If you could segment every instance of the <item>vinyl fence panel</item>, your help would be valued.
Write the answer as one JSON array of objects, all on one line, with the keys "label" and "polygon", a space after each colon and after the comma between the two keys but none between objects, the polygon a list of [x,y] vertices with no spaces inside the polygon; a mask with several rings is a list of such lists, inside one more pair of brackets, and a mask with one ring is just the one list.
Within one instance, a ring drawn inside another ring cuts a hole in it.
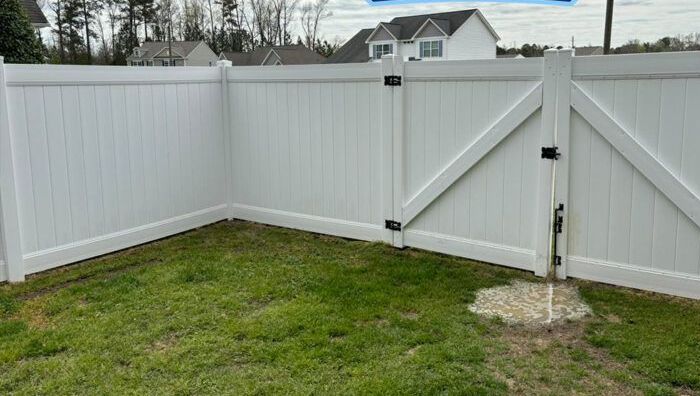
[{"label": "vinyl fence panel", "polygon": [[28,65],[0,65],[0,280],[20,281],[28,274],[108,253],[222,220],[235,218],[332,235],[436,251],[564,278],[574,277],[700,299],[700,125],[700,53],[573,57],[570,50],[549,50],[543,58],[408,63],[393,55],[367,64],[260,67],[143,68]]},{"label": "vinyl fence panel", "polygon": [[231,68],[228,75],[231,120],[233,175],[233,217],[330,234],[369,240],[381,240],[383,220],[381,213],[382,182],[381,177],[381,132],[382,106],[380,99],[380,70],[377,64],[331,66],[251,67]]},{"label": "vinyl fence panel", "polygon": [[574,58],[573,67],[570,172],[569,176],[568,275],[572,276],[693,297],[700,297],[700,160],[697,154],[700,150],[700,58],[697,53],[675,54],[633,55],[621,57]]},{"label": "vinyl fence panel", "polygon": [[225,218],[224,152],[221,104],[220,76],[215,68],[142,69],[138,68],[58,66],[5,65],[8,105],[17,180],[17,197],[23,256],[27,273],[32,273],[162,237]]},{"label": "vinyl fence panel", "polygon": [[536,248],[536,223],[540,153],[540,139],[543,129],[541,113],[542,97],[542,58],[522,61],[500,61],[419,63],[406,65],[406,80],[404,154],[404,221],[407,225],[405,240],[407,245],[483,260],[534,271]]}]

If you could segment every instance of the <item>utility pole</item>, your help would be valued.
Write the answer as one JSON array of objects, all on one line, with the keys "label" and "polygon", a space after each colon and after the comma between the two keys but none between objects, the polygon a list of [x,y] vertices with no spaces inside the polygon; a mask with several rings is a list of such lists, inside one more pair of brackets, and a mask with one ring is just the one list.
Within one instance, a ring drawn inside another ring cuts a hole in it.
[{"label": "utility pole", "polygon": [[611,43],[611,33],[613,17],[614,0],[607,0],[607,4],[605,26],[604,49],[604,54],[607,55],[610,53]]}]

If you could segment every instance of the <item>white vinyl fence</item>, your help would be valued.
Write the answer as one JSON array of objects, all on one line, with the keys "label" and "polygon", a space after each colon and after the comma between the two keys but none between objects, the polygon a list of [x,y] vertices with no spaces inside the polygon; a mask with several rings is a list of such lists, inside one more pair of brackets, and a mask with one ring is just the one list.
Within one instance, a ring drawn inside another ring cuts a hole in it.
[{"label": "white vinyl fence", "polygon": [[5,65],[1,109],[6,111],[2,118],[2,203],[6,261],[20,262],[21,266],[9,266],[9,279],[19,281],[25,275],[132,246],[226,218],[225,161],[220,70],[216,68],[153,68]]},{"label": "white vinyl fence", "polygon": [[[431,250],[565,278],[576,277],[700,299],[700,102],[700,53],[690,53],[571,58],[571,52],[553,50],[543,58],[437,62],[406,62],[390,56],[377,63],[270,67],[162,68],[73,67],[5,65],[0,84],[1,191],[3,254],[10,279],[152,240],[227,218],[237,218],[334,235]],[[555,158],[543,159],[543,147]]]}]

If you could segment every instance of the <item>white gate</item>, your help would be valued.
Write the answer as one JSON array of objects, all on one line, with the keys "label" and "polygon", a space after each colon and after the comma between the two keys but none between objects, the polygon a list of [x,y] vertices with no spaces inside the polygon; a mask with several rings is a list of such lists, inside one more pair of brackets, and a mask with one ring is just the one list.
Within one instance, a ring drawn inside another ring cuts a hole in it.
[{"label": "white gate", "polygon": [[508,63],[493,61],[403,63],[400,58],[384,58],[382,72],[387,77],[383,103],[387,104],[384,131],[392,146],[384,152],[390,158],[391,202],[386,226],[395,231],[390,241],[397,247],[411,246],[532,271],[539,275],[551,273],[563,278],[569,276],[696,298],[700,297],[700,143],[700,53],[574,58],[570,50],[546,52],[544,59],[529,59]]},{"label": "white gate", "polygon": [[393,241],[395,246],[411,246],[528,270],[545,276],[548,267],[552,186],[552,163],[541,161],[541,145],[552,146],[554,137],[555,72],[556,52],[544,59],[525,59],[506,63],[497,60],[450,62],[403,63],[400,58],[384,58],[383,63],[384,76],[392,76],[396,85],[385,88],[388,103],[393,102],[394,117],[387,118],[392,135],[393,209],[388,215],[387,227],[395,229]]},{"label": "white gate", "polygon": [[560,52],[559,105],[557,135],[562,158],[557,163],[556,204],[565,204],[563,233],[559,242],[562,265],[557,273],[563,278],[570,276],[696,298],[700,296],[700,53],[690,53],[629,55],[625,56],[572,58],[568,52]]}]

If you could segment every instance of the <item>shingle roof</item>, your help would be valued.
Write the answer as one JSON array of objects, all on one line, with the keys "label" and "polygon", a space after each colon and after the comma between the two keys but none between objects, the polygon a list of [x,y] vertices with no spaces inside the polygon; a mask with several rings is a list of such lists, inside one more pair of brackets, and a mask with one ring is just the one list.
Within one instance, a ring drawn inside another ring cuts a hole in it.
[{"label": "shingle roof", "polygon": [[23,5],[31,23],[36,26],[39,27],[49,26],[48,22],[43,12],[36,2],[35,0],[21,0],[21,4]]},{"label": "shingle roof", "polygon": [[331,56],[327,59],[326,63],[359,63],[368,62],[370,59],[367,46],[366,41],[374,30],[375,29],[362,29],[354,36],[349,40]]},{"label": "shingle roof", "polygon": [[[168,42],[144,42],[139,48],[140,52],[140,56],[136,57],[133,53],[126,59],[130,60],[135,60],[152,59],[160,52],[169,46]],[[183,57],[187,57],[202,41],[173,41],[171,44],[173,52],[179,54]]]},{"label": "shingle roof", "polygon": [[260,47],[249,53],[233,52],[224,52],[223,54],[226,59],[231,61],[234,66],[254,66],[261,65],[271,51],[274,51],[284,65],[307,64],[317,64],[324,63],[325,57],[317,53],[302,45],[290,45],[286,46]]},{"label": "shingle roof", "polygon": [[401,33],[400,40],[410,40],[428,19],[446,21],[444,22],[438,22],[438,26],[442,29],[448,28],[447,34],[451,35],[465,23],[473,14],[477,12],[477,9],[470,9],[468,10],[420,15],[394,18],[390,23],[401,26]]},{"label": "shingle roof", "polygon": [[[473,15],[479,11],[475,9],[401,17],[393,18],[389,23],[382,23],[390,32],[400,40],[411,40],[428,19],[432,20],[444,31],[450,36],[456,31]],[[359,32],[349,40],[333,55],[328,59],[327,63],[355,63],[366,62],[370,60],[368,46],[366,43],[376,28],[372,29],[364,29]]]}]

